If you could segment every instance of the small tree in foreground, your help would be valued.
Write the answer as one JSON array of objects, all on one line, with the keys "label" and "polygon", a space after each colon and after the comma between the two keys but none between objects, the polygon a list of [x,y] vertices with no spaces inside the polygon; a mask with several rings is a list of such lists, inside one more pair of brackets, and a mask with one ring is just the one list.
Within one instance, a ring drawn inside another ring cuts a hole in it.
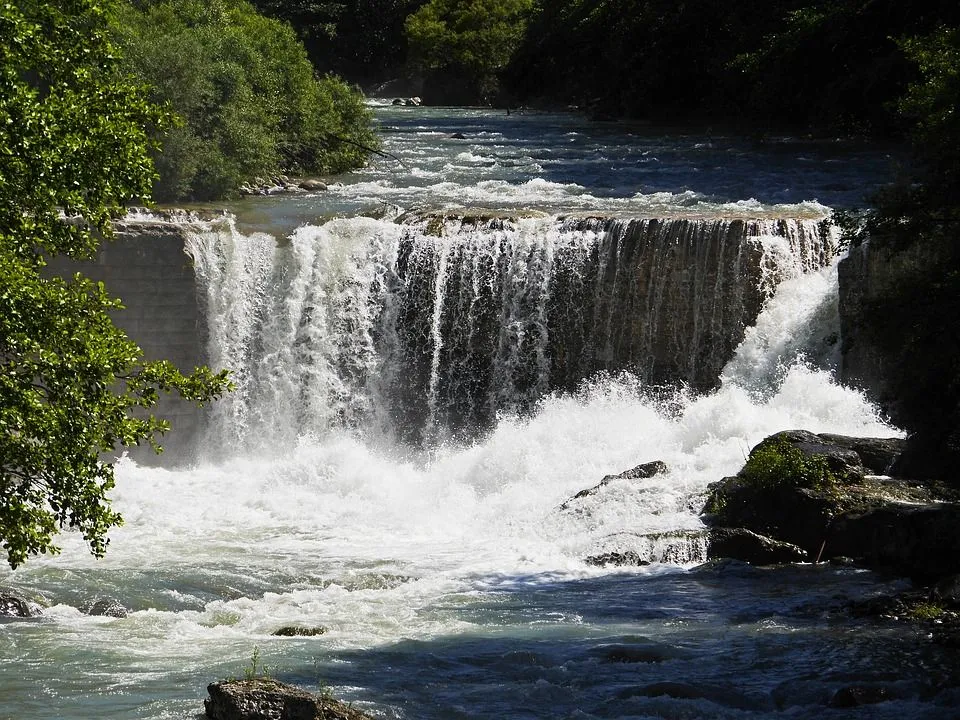
[{"label": "small tree in foreground", "polygon": [[141,349],[114,325],[109,314],[122,306],[101,285],[78,274],[70,279],[51,278],[43,272],[48,257],[60,253],[75,259],[92,258],[100,241],[111,237],[111,221],[123,213],[125,203],[146,197],[155,175],[149,158],[149,129],[168,122],[164,113],[144,100],[142,92],[121,81],[115,69],[115,55],[106,34],[106,3],[99,0],[67,0],[58,3],[24,0],[0,5],[0,355],[0,543],[14,569],[32,555],[58,551],[53,537],[66,526],[80,531],[95,556],[105,553],[108,531],[123,521],[111,508],[108,493],[114,484],[114,467],[102,457],[107,451],[148,442],[159,451],[155,439],[169,424],[148,414],[162,392],[175,391],[188,400],[204,403],[229,389],[227,375],[200,368],[185,376],[168,362],[143,362]]}]

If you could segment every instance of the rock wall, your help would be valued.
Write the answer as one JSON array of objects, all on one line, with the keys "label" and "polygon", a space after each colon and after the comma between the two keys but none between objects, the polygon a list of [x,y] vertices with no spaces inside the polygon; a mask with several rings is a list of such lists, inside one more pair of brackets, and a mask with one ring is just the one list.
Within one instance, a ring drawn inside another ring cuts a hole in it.
[{"label": "rock wall", "polygon": [[901,473],[956,482],[956,468],[960,458],[960,317],[960,298],[956,297],[958,251],[950,245],[916,241],[904,246],[869,241],[853,248],[839,266],[839,303],[842,339],[841,381],[864,390],[896,424],[910,432],[910,442],[899,469]]},{"label": "rock wall", "polygon": [[[190,224],[149,221],[127,221],[117,225],[114,242],[102,243],[95,261],[79,263],[57,258],[49,267],[53,274],[64,276],[79,271],[91,278],[105,283],[109,292],[123,301],[126,308],[116,314],[115,321],[143,350],[147,360],[168,359],[184,371],[205,363],[205,330],[191,261],[184,251],[185,236]],[[188,463],[194,459],[195,441],[202,422],[201,411],[192,404],[171,396],[162,396],[154,415],[168,419],[174,428],[160,440],[165,452],[159,458],[147,447],[131,449],[131,455],[139,462],[170,466]]]}]

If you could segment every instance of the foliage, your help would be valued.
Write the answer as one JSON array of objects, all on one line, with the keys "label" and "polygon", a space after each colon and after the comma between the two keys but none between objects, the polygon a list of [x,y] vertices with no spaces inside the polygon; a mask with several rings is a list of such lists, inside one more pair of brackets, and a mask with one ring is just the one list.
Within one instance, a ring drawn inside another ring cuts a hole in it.
[{"label": "foliage", "polygon": [[468,93],[479,99],[490,100],[498,89],[498,75],[507,65],[523,37],[527,20],[535,6],[533,0],[472,0],[466,3],[455,0],[431,0],[406,20],[405,31],[415,62],[423,69],[455,78],[466,85]]},{"label": "foliage", "polygon": [[945,608],[938,604],[930,602],[921,602],[908,609],[907,615],[912,619],[920,621],[932,621],[941,618],[946,612]]},{"label": "foliage", "polygon": [[123,48],[125,69],[140,82],[151,87],[151,100],[172,109],[182,121],[163,135],[162,149],[155,158],[161,176],[154,192],[160,200],[213,199],[229,195],[245,182],[281,173],[338,173],[365,164],[368,148],[377,145],[361,95],[333,76],[317,79],[302,47],[289,25],[263,17],[246,0],[162,0],[127,5],[115,16],[114,27],[118,44]]},{"label": "foliage", "polygon": [[291,23],[306,47],[314,65],[336,73],[355,82],[372,83],[394,78],[405,64],[407,51],[403,32],[405,18],[421,7],[427,0],[341,0],[337,2],[318,0],[254,0],[254,4],[264,14]]},{"label": "foliage", "polygon": [[93,0],[73,0],[63,3],[24,2],[0,5],[0,194],[0,540],[13,568],[37,553],[57,552],[52,538],[66,526],[80,531],[95,556],[105,553],[108,530],[122,522],[106,496],[115,483],[113,467],[102,454],[155,439],[169,424],[148,414],[162,391],[174,391],[188,399],[204,403],[229,387],[226,376],[202,368],[187,377],[166,362],[142,363],[140,348],[113,324],[109,314],[121,306],[102,286],[78,275],[65,280],[44,272],[47,257],[61,253],[77,259],[92,257],[100,241],[111,236],[111,220],[123,212],[124,203],[147,196],[154,174],[150,161],[147,128],[164,128],[168,117],[146,101],[143,92],[121,80],[107,32],[103,3]]},{"label": "foliage", "polygon": [[259,679],[270,679],[273,672],[273,668],[264,664],[261,658],[261,652],[259,646],[254,646],[249,663],[244,669],[244,680],[249,681]]},{"label": "foliage", "polygon": [[832,491],[836,489],[839,478],[830,470],[826,457],[822,455],[808,455],[782,438],[774,438],[762,443],[753,450],[739,476],[759,490],[769,490],[788,487]]},{"label": "foliage", "polygon": [[745,0],[736,3],[690,0],[681,4],[667,0],[555,0],[540,3],[506,76],[507,85],[518,96],[577,103],[608,114],[703,123],[736,123],[751,128],[824,129],[849,133],[897,131],[896,118],[887,111],[912,78],[911,66],[893,38],[928,33],[940,23],[952,25],[960,21],[960,5],[950,0],[920,0],[908,4],[894,0]]}]

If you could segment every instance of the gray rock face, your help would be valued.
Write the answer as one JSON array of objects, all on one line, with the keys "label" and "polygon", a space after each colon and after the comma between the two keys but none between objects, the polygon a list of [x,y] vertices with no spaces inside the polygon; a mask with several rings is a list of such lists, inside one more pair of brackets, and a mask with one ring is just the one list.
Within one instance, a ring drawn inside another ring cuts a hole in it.
[{"label": "gray rock face", "polygon": [[207,689],[210,696],[204,703],[206,716],[215,720],[370,720],[368,716],[332,698],[317,696],[293,686],[269,678],[258,678],[249,680],[226,681],[210,684]]},{"label": "gray rock face", "polygon": [[768,565],[809,561],[809,554],[795,545],[775,540],[758,534],[744,528],[716,528],[711,530],[708,542],[708,559],[733,558],[757,565]]}]

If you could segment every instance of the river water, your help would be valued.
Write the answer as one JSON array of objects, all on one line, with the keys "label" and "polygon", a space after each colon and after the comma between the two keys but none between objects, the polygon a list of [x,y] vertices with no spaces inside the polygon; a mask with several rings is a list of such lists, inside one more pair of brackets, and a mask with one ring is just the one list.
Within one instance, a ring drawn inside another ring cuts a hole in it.
[{"label": "river water", "polygon": [[[786,218],[815,225],[832,207],[853,205],[888,174],[890,158],[874,149],[780,138],[764,142],[585,123],[575,117],[383,107],[377,109],[389,157],[319,194],[251,199],[230,208],[237,216],[191,241],[202,292],[210,294],[211,355],[238,368],[240,391],[211,416],[198,464],[171,471],[120,460],[114,502],[125,518],[102,561],[91,559],[78,537],[65,534],[61,556],[33,560],[17,572],[0,571],[0,582],[47,605],[38,619],[0,623],[0,718],[195,718],[208,682],[252,671],[253,657],[277,678],[332,693],[381,718],[490,718],[957,717],[956,656],[904,626],[849,619],[844,603],[900,588],[900,582],[847,567],[753,568],[735,563],[703,564],[697,513],[708,484],[739,469],[749,448],[771,432],[791,428],[862,435],[897,436],[861,394],[834,381],[835,355],[820,342],[836,333],[836,266],[781,261],[759,317],[707,393],[650,386],[637,374],[618,369],[586,376],[574,391],[542,386],[533,402],[495,404],[474,433],[391,432],[410,420],[378,400],[376,375],[402,372],[382,358],[385,333],[364,330],[374,287],[380,314],[391,307],[388,260],[403,243],[391,218],[402,212],[486,208],[535,218],[516,220],[497,245],[532,249],[597,240],[590,232],[558,230],[559,216],[680,217],[699,223]],[[440,292],[425,307],[423,427],[440,427],[443,379],[452,339]],[[670,472],[644,482],[612,481],[603,491],[561,509],[567,499],[606,476],[652,460],[664,460]],[[850,684],[883,685],[894,699],[857,711],[829,709],[831,695]],[[636,549],[655,562],[641,567],[595,567],[586,556]],[[113,598],[131,611],[125,618],[87,616],[80,609],[97,598]],[[287,624],[327,629],[317,637],[281,638],[271,634]],[[759,248],[786,257],[782,239],[760,225]],[[435,249],[434,279],[449,275],[448,251]],[[312,322],[331,301],[343,312],[327,325]]]}]

